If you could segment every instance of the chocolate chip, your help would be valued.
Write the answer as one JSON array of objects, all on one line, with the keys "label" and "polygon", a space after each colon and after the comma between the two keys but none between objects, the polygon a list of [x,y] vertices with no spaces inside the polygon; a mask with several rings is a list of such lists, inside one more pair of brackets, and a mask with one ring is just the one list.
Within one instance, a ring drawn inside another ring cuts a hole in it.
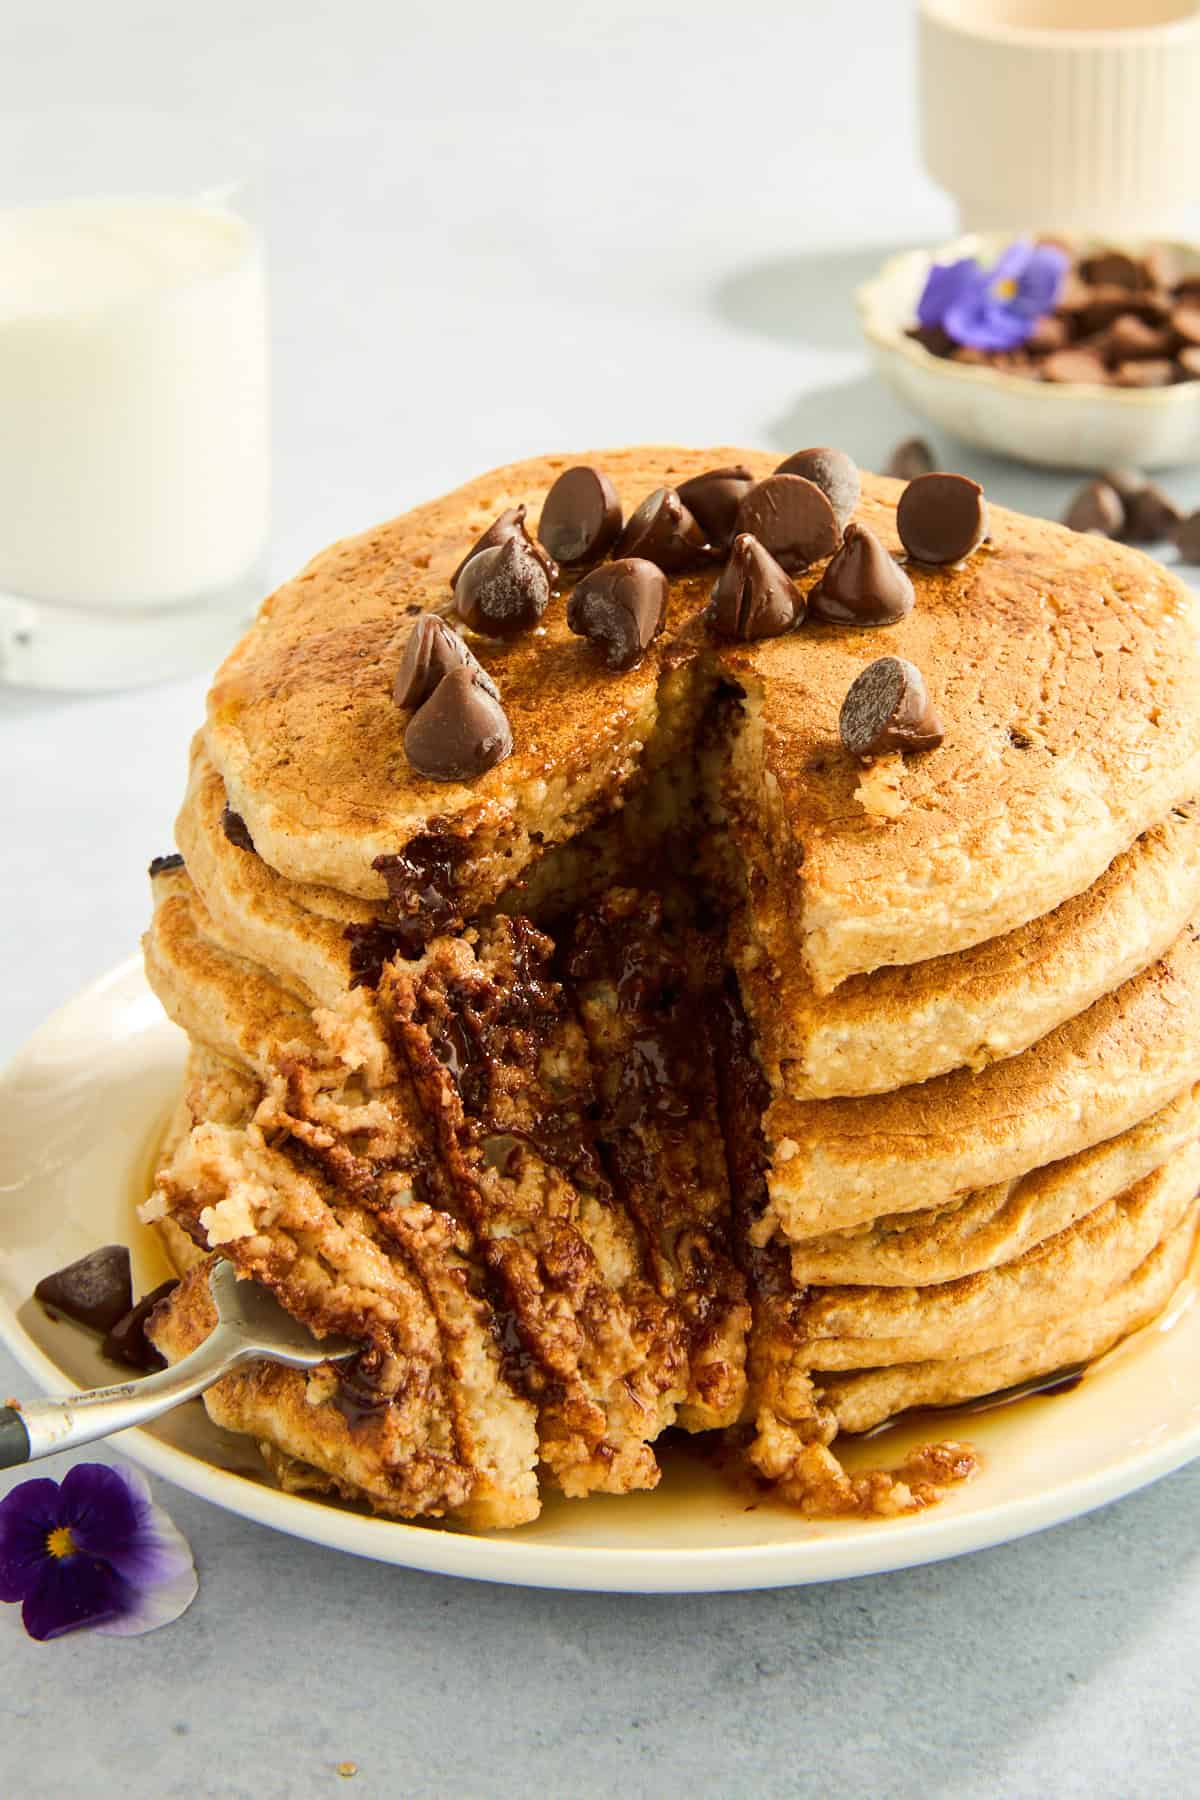
[{"label": "chocolate chip", "polygon": [[733,540],[739,502],[754,484],[754,478],[750,470],[742,464],[708,471],[681,483],[676,491],[712,545],[724,548]]},{"label": "chocolate chip", "polygon": [[927,441],[919,437],[910,437],[897,445],[891,453],[885,472],[888,476],[909,481],[920,475],[932,472],[936,466],[935,454]]},{"label": "chocolate chip", "polygon": [[1083,259],[1079,265],[1079,272],[1085,282],[1096,285],[1114,286],[1129,290],[1143,289],[1153,285],[1150,274],[1143,263],[1128,254],[1115,251],[1105,251]]},{"label": "chocolate chip", "polygon": [[1041,379],[1055,383],[1083,383],[1104,384],[1106,372],[1102,357],[1092,350],[1084,348],[1068,348],[1053,352],[1044,359],[1040,366]]},{"label": "chocolate chip", "polygon": [[752,534],[742,532],[734,540],[728,562],[712,588],[706,619],[720,636],[747,641],[783,635],[804,617],[805,605],[803,597],[781,565]]},{"label": "chocolate chip", "polygon": [[624,671],[636,666],[661,626],[665,613],[669,587],[663,571],[648,559],[628,558],[604,564],[583,577],[570,596],[566,621],[571,631],[585,638],[603,652],[605,664],[611,671]]},{"label": "chocolate chip", "polygon": [[808,478],[791,474],[773,474],[752,488],[739,506],[737,532],[752,534],[790,574],[834,552],[841,536],[832,504],[824,491]]},{"label": "chocolate chip", "polygon": [[455,588],[467,563],[483,550],[498,547],[515,537],[521,539],[542,564],[552,586],[557,581],[559,571],[552,557],[529,536],[525,523],[526,507],[522,504],[502,512],[483,534],[459,564],[451,577],[451,587]]},{"label": "chocolate chip", "polygon": [[499,546],[486,549],[468,560],[456,585],[454,597],[455,611],[470,628],[484,635],[505,639],[514,637],[537,624],[549,603],[551,588],[546,569],[526,540],[515,535]]},{"label": "chocolate chip", "polygon": [[1183,561],[1192,564],[1200,564],[1200,510],[1196,510],[1177,525],[1173,534],[1175,544]]},{"label": "chocolate chip", "polygon": [[184,867],[184,858],[178,852],[154,857],[149,864],[148,873],[152,879],[163,873],[179,870]]},{"label": "chocolate chip", "polygon": [[861,493],[861,477],[857,466],[847,454],[837,448],[815,447],[795,452],[779,465],[775,473],[798,475],[814,483],[828,498],[833,509],[839,530],[844,528],[858,503]]},{"label": "chocolate chip", "polygon": [[1176,361],[1179,370],[1183,376],[1193,379],[1200,378],[1200,347],[1194,346],[1185,346],[1177,352]]},{"label": "chocolate chip", "polygon": [[668,573],[678,572],[708,559],[710,552],[705,533],[674,489],[664,487],[656,490],[642,502],[627,522],[618,544],[616,555],[621,558],[641,558],[652,562]]},{"label": "chocolate chip", "polygon": [[602,469],[581,464],[567,470],[556,479],[545,499],[537,530],[538,538],[554,558],[564,564],[575,565],[597,560],[604,555],[620,533],[622,520],[621,506],[614,484]]},{"label": "chocolate chip", "polygon": [[1024,349],[1033,356],[1045,355],[1063,348],[1069,341],[1070,331],[1066,320],[1054,313],[1042,314],[1036,322],[1030,335],[1025,341]]},{"label": "chocolate chip", "polygon": [[1122,313],[1086,346],[1116,362],[1164,356],[1170,347],[1170,334],[1132,313]]},{"label": "chocolate chip", "polygon": [[509,756],[514,746],[511,728],[502,707],[479,670],[461,666],[449,672],[411,718],[405,733],[404,748],[410,764],[428,779],[442,781],[467,780],[480,775]]},{"label": "chocolate chip", "polygon": [[871,531],[852,522],[846,529],[844,542],[827,566],[818,585],[808,597],[808,617],[828,623],[863,627],[893,624],[911,612],[915,599],[912,581]]},{"label": "chocolate chip", "polygon": [[1114,385],[1126,388],[1157,388],[1172,385],[1175,375],[1174,363],[1169,359],[1161,359],[1121,362],[1116,367],[1113,374]]},{"label": "chocolate chip", "polygon": [[1155,483],[1144,481],[1129,492],[1124,500],[1125,516],[1121,536],[1127,542],[1138,544],[1156,544],[1170,537],[1181,519],[1181,511],[1171,498]]},{"label": "chocolate chip", "polygon": [[179,1283],[172,1278],[150,1292],[113,1324],[102,1344],[102,1354],[110,1360],[144,1372],[152,1372],[166,1366],[166,1360],[147,1337],[145,1328],[156,1306],[170,1294]]},{"label": "chocolate chip", "polygon": [[896,521],[899,536],[909,554],[920,562],[937,565],[958,561],[975,550],[988,532],[988,510],[981,486],[964,475],[936,472],[916,478],[907,486],[898,503]]},{"label": "chocolate chip", "polygon": [[1063,515],[1063,523],[1076,532],[1095,533],[1112,538],[1119,536],[1125,522],[1125,505],[1117,489],[1104,479],[1096,479],[1085,484],[1073,497]]},{"label": "chocolate chip", "polygon": [[42,1279],[33,1290],[36,1299],[79,1323],[101,1332],[108,1332],[133,1305],[130,1254],[124,1245],[109,1245],[97,1249]]},{"label": "chocolate chip", "polygon": [[922,674],[911,662],[898,657],[885,657],[870,664],[853,682],[840,709],[839,724],[840,739],[851,754],[864,760],[889,751],[920,751],[935,748],[943,742],[944,728],[929,700]]},{"label": "chocolate chip", "polygon": [[255,848],[251,835],[243,817],[225,803],[221,816],[221,826],[226,839],[240,850],[255,855]]},{"label": "chocolate chip", "polygon": [[497,689],[460,635],[435,614],[425,613],[418,618],[406,637],[404,649],[393,687],[393,697],[397,706],[404,708],[421,706],[448,672],[457,667],[466,667],[475,671],[485,687],[494,697],[498,697]]},{"label": "chocolate chip", "polygon": [[1170,327],[1185,344],[1200,345],[1200,305],[1193,300],[1175,307],[1170,316]]}]

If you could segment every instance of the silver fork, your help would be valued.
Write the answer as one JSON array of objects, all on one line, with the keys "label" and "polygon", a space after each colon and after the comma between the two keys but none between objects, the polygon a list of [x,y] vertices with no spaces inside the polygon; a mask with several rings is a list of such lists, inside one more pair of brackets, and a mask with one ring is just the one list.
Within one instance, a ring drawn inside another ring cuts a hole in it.
[{"label": "silver fork", "polygon": [[149,1421],[198,1394],[243,1363],[263,1359],[298,1369],[310,1369],[323,1363],[345,1361],[362,1347],[338,1336],[317,1340],[307,1328],[288,1314],[267,1289],[250,1280],[237,1281],[232,1265],[223,1259],[214,1263],[208,1282],[217,1313],[217,1324],[204,1342],[178,1362],[158,1373],[104,1387],[0,1408],[0,1467],[13,1466],[78,1446]]}]

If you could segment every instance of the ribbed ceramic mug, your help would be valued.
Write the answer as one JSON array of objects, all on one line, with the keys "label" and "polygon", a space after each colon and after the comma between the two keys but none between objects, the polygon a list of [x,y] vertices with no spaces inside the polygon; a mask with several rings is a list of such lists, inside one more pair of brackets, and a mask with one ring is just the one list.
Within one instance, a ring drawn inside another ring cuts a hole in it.
[{"label": "ribbed ceramic mug", "polygon": [[921,143],[928,172],[957,199],[966,230],[1029,228],[1127,236],[1185,234],[1200,196],[1200,0],[920,0]]}]

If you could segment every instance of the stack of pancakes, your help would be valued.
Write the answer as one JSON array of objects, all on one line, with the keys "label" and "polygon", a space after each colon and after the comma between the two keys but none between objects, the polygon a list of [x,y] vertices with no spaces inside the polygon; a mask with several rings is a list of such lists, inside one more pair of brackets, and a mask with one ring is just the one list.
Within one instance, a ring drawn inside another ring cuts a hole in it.
[{"label": "stack of pancakes", "polygon": [[[653,1486],[663,1430],[725,1431],[781,1494],[812,1513],[896,1513],[925,1504],[974,1467],[966,1446],[934,1442],[899,1467],[845,1475],[834,1442],[916,1406],[949,1405],[1090,1360],[1161,1311],[1186,1275],[1197,1221],[1200,1044],[1190,1024],[1200,984],[1200,669],[1189,597],[1163,569],[1132,550],[993,509],[989,542],[958,566],[911,569],[916,608],[886,632],[815,624],[757,642],[719,642],[704,617],[713,570],[673,575],[665,627],[637,668],[612,674],[553,601],[538,628],[503,643],[472,639],[513,727],[514,754],[472,782],[433,782],[408,765],[392,683],[414,616],[448,609],[451,573],[499,512],[524,504],[532,527],[565,457],[514,465],[325,553],[275,595],[217,676],[178,825],[179,855],[155,864],[149,979],[192,1045],[187,1084],[147,1217],[158,1220],[184,1278],[151,1326],[166,1356],[184,1355],[210,1326],[205,1259],[223,1254],[314,1327],[364,1344],[354,1365],[309,1376],[264,1365],[224,1379],[205,1401],[217,1422],[254,1435],[281,1482],[361,1498],[383,1513],[512,1526],[537,1515],[540,1483],[573,1496]],[[920,668],[946,728],[941,749],[862,766],[838,742],[838,708],[860,670],[886,651]],[[628,516],[650,491],[737,461],[762,478],[772,460],[745,452],[648,449],[598,454]],[[896,553],[899,483],[867,478],[855,516]]]}]

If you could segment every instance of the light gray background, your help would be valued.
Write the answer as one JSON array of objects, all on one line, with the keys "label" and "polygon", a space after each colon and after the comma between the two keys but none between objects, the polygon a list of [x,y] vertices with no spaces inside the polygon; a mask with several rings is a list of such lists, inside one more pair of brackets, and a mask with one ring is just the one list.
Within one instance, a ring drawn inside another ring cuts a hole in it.
[{"label": "light gray background", "polygon": [[[42,0],[0,9],[0,66],[6,103],[57,113],[87,104],[145,105],[260,144],[275,294],[277,505],[271,576],[282,577],[322,544],[506,459],[544,449],[645,441],[841,444],[873,467],[914,423],[866,374],[848,293],[890,247],[947,236],[953,215],[918,166],[909,6],[515,0],[510,5],[218,0],[188,10],[156,0]],[[197,1553],[202,1591],[186,1620],[147,1639],[28,1643],[12,1609],[0,1613],[0,1793],[40,1795],[609,1795],[1147,1796],[1197,1794],[1198,1466],[1120,1505],[1030,1541],[948,1565],[816,1590],[664,1600],[557,1595],[436,1580],[319,1551],[161,1490]],[[167,845],[205,685],[201,675],[147,692],[94,699],[0,694],[0,1054],[8,1056],[49,1009],[134,949],[147,909],[144,864]],[[1055,514],[1074,483],[953,451],[998,500]],[[20,1371],[0,1353],[0,1391],[22,1390]],[[20,198],[22,170],[3,167],[0,199]],[[1200,499],[1191,476],[1171,483],[1182,498]],[[344,1758],[360,1765],[351,1785],[334,1773]]]}]

